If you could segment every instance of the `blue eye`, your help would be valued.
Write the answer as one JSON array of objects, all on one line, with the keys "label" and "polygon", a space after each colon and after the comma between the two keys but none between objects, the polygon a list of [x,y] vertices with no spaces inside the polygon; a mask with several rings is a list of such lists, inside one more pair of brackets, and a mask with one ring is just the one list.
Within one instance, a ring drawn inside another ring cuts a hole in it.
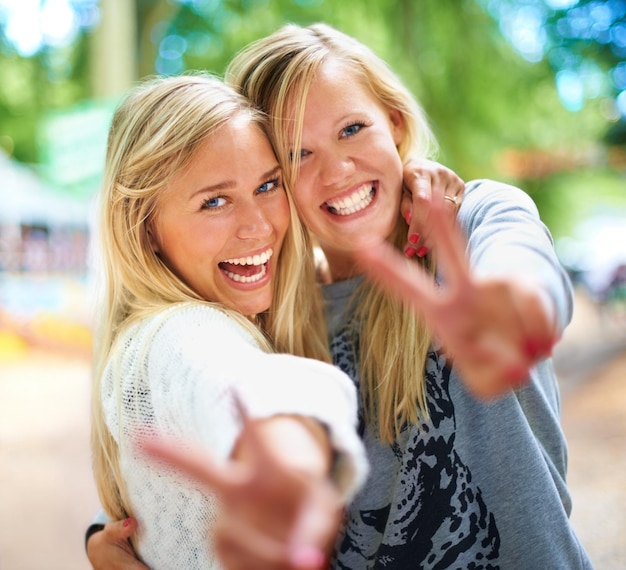
[{"label": "blue eye", "polygon": [[272,188],[274,184],[274,182],[272,181],[268,181],[263,184],[258,188],[258,192],[261,193],[269,192]]},{"label": "blue eye", "polygon": [[205,209],[215,209],[220,207],[224,205],[226,201],[225,198],[221,197],[217,196],[219,197],[214,197],[210,198],[203,203],[202,208]]},{"label": "blue eye", "polygon": [[280,187],[280,178],[276,178],[269,180],[264,183],[256,190],[260,193],[267,193],[277,189]]},{"label": "blue eye", "polygon": [[344,136],[348,137],[352,136],[356,134],[364,127],[364,123],[354,123],[343,128],[342,132],[341,130],[341,135]]},{"label": "blue eye", "polygon": [[[309,155],[310,153],[311,152],[303,149],[301,149],[299,155],[300,153],[300,159],[302,159]],[[289,155],[289,161],[292,162],[294,158],[294,153],[292,150]]]}]

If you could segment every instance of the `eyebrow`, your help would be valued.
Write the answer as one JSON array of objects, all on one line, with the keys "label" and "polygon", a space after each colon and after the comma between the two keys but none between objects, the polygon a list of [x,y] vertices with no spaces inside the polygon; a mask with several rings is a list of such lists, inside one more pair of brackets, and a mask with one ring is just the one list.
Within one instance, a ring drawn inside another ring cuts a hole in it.
[{"label": "eyebrow", "polygon": [[277,165],[262,175],[259,180],[260,182],[264,182],[268,180],[268,179],[277,175],[281,171],[281,167],[277,163]]},{"label": "eyebrow", "polygon": [[350,120],[354,120],[354,116],[357,115],[362,115],[365,113],[356,109],[354,109],[338,118],[336,121],[337,124],[344,123],[345,123]]},{"label": "eyebrow", "polygon": [[[232,180],[227,180],[217,184],[204,187],[193,192],[189,198],[192,199],[199,194],[209,192],[216,192],[229,189],[235,186],[235,182]],[[281,171],[281,167],[278,164],[264,173],[258,179],[259,183],[262,183],[275,176]]]}]

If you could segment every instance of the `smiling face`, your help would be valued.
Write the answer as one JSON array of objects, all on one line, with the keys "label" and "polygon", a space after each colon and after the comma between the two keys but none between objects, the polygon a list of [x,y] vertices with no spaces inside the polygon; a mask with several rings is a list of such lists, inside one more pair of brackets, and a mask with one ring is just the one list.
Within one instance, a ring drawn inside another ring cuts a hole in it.
[{"label": "smiling face", "polygon": [[294,191],[294,198],[302,219],[319,241],[328,259],[331,272],[336,277],[346,277],[353,273],[351,250],[364,246],[373,239],[386,239],[391,233],[398,219],[402,184],[402,163],[397,148],[403,133],[403,123],[399,113],[385,108],[364,84],[358,81],[351,69],[336,60],[328,59],[318,70],[309,89],[303,120],[300,170]]},{"label": "smiling face", "polygon": [[282,185],[281,170],[265,134],[243,113],[229,121],[203,142],[189,164],[176,174],[159,200],[156,217],[150,227],[150,241],[154,250],[179,278],[206,300],[219,302],[246,315],[255,315],[267,309],[271,303],[278,256],[289,224],[289,205]]}]

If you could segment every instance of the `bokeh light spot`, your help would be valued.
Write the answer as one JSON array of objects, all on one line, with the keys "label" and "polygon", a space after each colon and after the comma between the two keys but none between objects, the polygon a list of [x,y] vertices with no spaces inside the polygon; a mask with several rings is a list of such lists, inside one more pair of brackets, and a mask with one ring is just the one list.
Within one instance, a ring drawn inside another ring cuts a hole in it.
[{"label": "bokeh light spot", "polygon": [[622,117],[626,117],[626,90],[624,90],[617,96],[616,100],[616,104],[619,111],[622,116]]},{"label": "bokeh light spot", "polygon": [[562,70],[557,73],[556,78],[557,90],[561,101],[565,108],[571,111],[579,111],[583,106],[584,88],[583,83],[579,74],[571,70]]}]

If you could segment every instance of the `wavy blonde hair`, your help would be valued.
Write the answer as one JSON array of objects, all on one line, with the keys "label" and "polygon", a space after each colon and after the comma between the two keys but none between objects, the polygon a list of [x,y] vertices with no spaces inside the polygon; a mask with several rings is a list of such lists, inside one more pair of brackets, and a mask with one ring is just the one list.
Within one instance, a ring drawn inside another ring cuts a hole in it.
[{"label": "wavy blonde hair", "polygon": [[[100,395],[102,374],[120,333],[137,320],[175,303],[188,301],[207,302],[171,271],[153,251],[148,236],[148,228],[158,211],[160,197],[174,176],[188,165],[205,138],[236,116],[245,115],[267,135],[267,118],[232,89],[210,74],[199,74],[149,79],[132,90],[115,112],[109,134],[104,177],[100,197],[98,244],[102,278],[96,332],[92,400],[92,447],[94,475],[103,508],[114,521],[131,515],[119,466],[117,445],[105,422]],[[265,350],[275,350],[329,361],[327,343],[323,333],[320,298],[311,292],[314,275],[314,264],[309,236],[302,228],[290,198],[291,222],[280,253],[272,307],[256,318],[256,325],[239,313],[211,303],[238,321],[251,332]]]},{"label": "wavy blonde hair", "polygon": [[[430,156],[437,146],[424,114],[413,96],[386,63],[360,42],[325,24],[316,24],[305,27],[289,24],[269,36],[252,43],[237,54],[226,71],[226,82],[234,86],[256,106],[269,115],[278,155],[291,187],[295,188],[299,167],[299,153],[292,150],[300,148],[304,112],[308,90],[318,69],[329,59],[338,60],[363,84],[386,109],[399,111],[404,123],[404,134],[397,148],[402,160]],[[362,396],[368,421],[377,423],[380,438],[391,443],[406,423],[417,423],[428,418],[424,372],[425,362],[431,338],[425,326],[410,309],[366,281],[356,293],[353,303],[357,327]],[[407,225],[398,212],[398,223],[388,240],[401,249],[406,241]],[[430,259],[414,258],[416,262],[434,272]],[[351,82],[346,77],[347,89]]]}]

